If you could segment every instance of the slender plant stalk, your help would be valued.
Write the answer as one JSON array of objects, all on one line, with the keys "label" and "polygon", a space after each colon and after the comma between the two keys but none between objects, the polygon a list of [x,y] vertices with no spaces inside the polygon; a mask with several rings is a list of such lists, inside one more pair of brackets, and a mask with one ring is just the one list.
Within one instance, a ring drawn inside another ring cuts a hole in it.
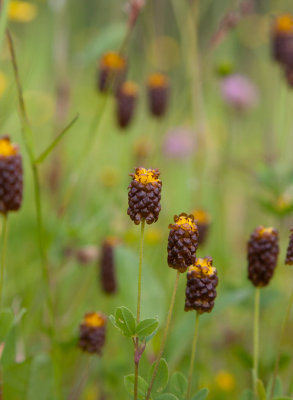
[{"label": "slender plant stalk", "polygon": [[38,235],[41,259],[42,259],[42,271],[45,289],[46,291],[46,297],[50,320],[50,329],[52,334],[54,327],[53,320],[54,322],[53,303],[50,293],[49,282],[49,274],[46,250],[46,247],[44,241],[43,228],[42,211],[41,207],[40,186],[38,170],[35,161],[34,149],[32,141],[32,132],[30,126],[24,101],[22,88],[20,80],[17,61],[12,37],[9,31],[7,29],[6,33],[13,69],[15,81],[17,86],[17,91],[18,95],[20,114],[24,141],[28,153],[34,180],[35,196],[35,201],[37,217]]},{"label": "slender plant stalk", "polygon": [[[136,320],[137,324],[138,324],[140,320],[141,300],[141,290],[142,272],[143,250],[144,240],[145,220],[143,219],[141,223],[140,247],[139,258],[139,265],[138,284],[137,307],[137,311]],[[134,340],[134,373],[135,377],[134,384],[134,400],[137,400],[138,390],[138,379],[139,361],[140,357],[137,357],[138,348],[139,342],[138,343],[138,338],[137,336]]]},{"label": "slender plant stalk", "polygon": [[290,297],[288,303],[284,320],[283,320],[281,328],[279,340],[277,350],[277,354],[276,358],[274,371],[272,384],[270,396],[270,400],[273,399],[276,382],[276,379],[278,374],[280,358],[282,340],[283,340],[287,325],[288,325],[293,303],[293,289],[292,289]]},{"label": "slender plant stalk", "polygon": [[186,399],[188,400],[190,399],[192,383],[193,367],[194,367],[195,357],[197,345],[198,336],[199,324],[199,317],[200,315],[197,311],[196,313],[195,326],[193,339],[192,348],[191,358],[190,363],[188,379],[188,383],[187,394]]},{"label": "slender plant stalk", "polygon": [[144,240],[144,236],[145,224],[145,220],[142,220],[141,225],[141,231],[140,244],[139,263],[139,268],[138,283],[138,287],[137,306],[137,312],[136,321],[138,324],[140,320],[141,300],[141,291],[142,271],[143,252]]},{"label": "slender plant stalk", "polygon": [[255,295],[254,314],[254,346],[253,367],[253,384],[255,396],[256,399],[257,397],[257,389],[258,375],[259,353],[259,317],[260,311],[259,313],[260,307],[260,289],[258,286],[255,291]]},{"label": "slender plant stalk", "polygon": [[179,279],[180,275],[180,271],[177,271],[175,282],[171,299],[171,301],[168,313],[167,321],[160,349],[154,369],[152,377],[150,382],[145,400],[149,400],[151,393],[152,388],[155,380],[159,365],[159,363],[162,357],[166,342],[167,336],[169,331],[171,319],[173,312],[176,294],[177,292]]},{"label": "slender plant stalk", "polygon": [[6,259],[7,239],[7,235],[8,231],[7,226],[8,228],[8,218],[7,214],[3,214],[2,233],[2,239],[1,258],[0,277],[0,304],[2,300],[4,281],[4,275]]}]

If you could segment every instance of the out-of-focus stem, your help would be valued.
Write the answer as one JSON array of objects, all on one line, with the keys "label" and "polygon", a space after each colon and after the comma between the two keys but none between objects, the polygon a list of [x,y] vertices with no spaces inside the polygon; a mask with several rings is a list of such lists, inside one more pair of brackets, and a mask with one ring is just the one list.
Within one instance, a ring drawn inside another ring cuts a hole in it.
[{"label": "out-of-focus stem", "polygon": [[8,217],[6,213],[3,215],[2,232],[2,240],[1,257],[0,276],[0,304],[1,304],[3,292],[4,280],[4,275],[6,259],[7,240],[8,228],[7,230],[8,224]]},{"label": "out-of-focus stem", "polygon": [[259,320],[260,298],[260,289],[258,286],[255,290],[255,294],[254,315],[254,346],[253,367],[253,384],[255,397],[257,400],[257,389],[258,375],[259,353]]},{"label": "out-of-focus stem", "polygon": [[167,336],[169,331],[171,319],[173,312],[173,311],[178,285],[180,275],[180,271],[177,271],[176,278],[175,282],[171,299],[171,301],[168,313],[167,321],[159,353],[156,362],[152,377],[150,382],[145,400],[149,400],[151,393],[152,388],[155,380],[159,365],[161,359],[163,354],[166,342]]},{"label": "out-of-focus stem", "polygon": [[[139,258],[139,262],[138,283],[137,308],[137,313],[136,320],[137,324],[138,324],[140,320],[141,300],[141,290],[142,274],[142,270],[143,252],[144,238],[145,220],[143,219],[141,223],[140,247]],[[137,355],[139,342],[138,341],[138,336],[134,341],[134,373],[135,377],[134,384],[134,400],[137,400],[138,390],[138,378],[139,362],[139,358],[137,359]]]},{"label": "out-of-focus stem", "polygon": [[194,333],[193,340],[191,357],[189,371],[188,379],[188,383],[187,394],[186,399],[189,400],[190,398],[192,383],[193,368],[194,366],[195,358],[197,343],[198,336],[199,320],[199,315],[201,315],[197,312],[196,311],[196,316]]},{"label": "out-of-focus stem", "polygon": [[270,396],[270,400],[273,399],[276,382],[277,374],[278,376],[280,357],[282,340],[283,340],[287,325],[288,325],[293,303],[293,287],[291,293],[288,303],[286,311],[285,317],[282,323],[280,334],[277,350],[274,372],[271,390]]}]

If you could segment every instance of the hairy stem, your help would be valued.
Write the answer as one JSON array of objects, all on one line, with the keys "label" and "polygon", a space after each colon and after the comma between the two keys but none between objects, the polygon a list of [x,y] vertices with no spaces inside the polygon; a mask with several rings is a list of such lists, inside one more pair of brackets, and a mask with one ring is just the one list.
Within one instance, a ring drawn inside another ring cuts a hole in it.
[{"label": "hairy stem", "polygon": [[258,375],[259,353],[259,320],[260,298],[260,289],[258,286],[255,291],[255,295],[254,314],[254,346],[253,367],[253,383],[255,398],[257,398],[257,387]]},{"label": "hairy stem", "polygon": [[282,340],[283,340],[287,325],[288,325],[293,303],[293,287],[291,293],[288,303],[284,320],[283,321],[281,327],[280,335],[277,349],[277,353],[276,358],[274,371],[272,384],[270,396],[270,400],[273,399],[276,382],[276,379],[278,374],[280,358]]},{"label": "hairy stem", "polygon": [[192,346],[192,350],[190,363],[188,379],[188,383],[187,394],[186,399],[189,400],[190,398],[192,384],[192,380],[193,370],[195,358],[197,344],[199,323],[199,315],[201,315],[197,312],[196,311],[196,316],[194,333]]},{"label": "hairy stem", "polygon": [[171,299],[171,301],[168,313],[167,321],[161,345],[157,359],[153,373],[150,384],[147,391],[146,400],[149,400],[151,393],[152,388],[155,380],[159,365],[159,363],[162,357],[166,342],[167,336],[169,331],[171,319],[173,312],[173,311],[178,284],[180,275],[180,271],[177,271],[176,279],[175,282]]},{"label": "hairy stem", "polygon": [[2,239],[1,258],[0,277],[0,304],[2,300],[4,281],[4,274],[6,259],[7,239],[8,228],[7,230],[8,222],[8,218],[7,214],[3,214],[2,234]]}]

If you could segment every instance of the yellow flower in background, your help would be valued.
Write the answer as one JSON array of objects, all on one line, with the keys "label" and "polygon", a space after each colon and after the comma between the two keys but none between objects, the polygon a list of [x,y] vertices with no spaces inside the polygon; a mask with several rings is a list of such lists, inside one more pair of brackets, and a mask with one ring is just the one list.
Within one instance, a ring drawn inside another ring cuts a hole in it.
[{"label": "yellow flower in background", "polygon": [[36,17],[37,13],[37,7],[33,4],[28,2],[22,1],[10,1],[9,5],[8,14],[8,18],[13,21],[20,22],[29,22],[31,21]]},{"label": "yellow flower in background", "polygon": [[0,97],[2,96],[6,89],[7,85],[7,79],[4,73],[0,71]]},{"label": "yellow flower in background", "polygon": [[220,370],[216,375],[215,379],[217,387],[220,389],[224,391],[230,392],[231,390],[232,392],[235,387],[235,379],[233,375],[229,372],[224,370]]}]

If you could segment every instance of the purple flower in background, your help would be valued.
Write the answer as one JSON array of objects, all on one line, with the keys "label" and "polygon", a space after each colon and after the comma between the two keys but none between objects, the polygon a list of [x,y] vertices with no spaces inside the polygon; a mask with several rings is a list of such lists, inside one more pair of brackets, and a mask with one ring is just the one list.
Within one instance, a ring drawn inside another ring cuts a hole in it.
[{"label": "purple flower in background", "polygon": [[165,156],[169,158],[173,158],[182,159],[192,155],[194,151],[196,146],[195,133],[191,129],[184,127],[178,127],[171,130],[165,135],[163,145],[163,151]]},{"label": "purple flower in background", "polygon": [[240,74],[233,74],[228,76],[221,80],[221,84],[220,88],[223,99],[230,105],[239,110],[246,110],[254,107],[258,104],[259,100],[259,91],[250,79]]}]

